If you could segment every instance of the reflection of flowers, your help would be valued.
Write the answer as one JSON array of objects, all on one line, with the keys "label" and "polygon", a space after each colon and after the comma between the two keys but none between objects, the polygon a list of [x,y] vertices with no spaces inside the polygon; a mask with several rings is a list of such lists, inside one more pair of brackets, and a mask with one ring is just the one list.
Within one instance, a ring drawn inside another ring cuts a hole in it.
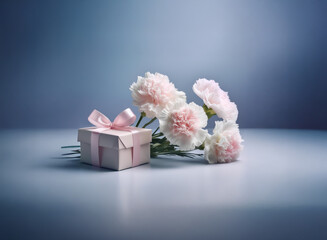
[{"label": "reflection of flowers", "polygon": [[240,134],[239,129],[237,124],[229,121],[216,121],[216,125],[213,131],[213,135],[208,137],[205,141],[205,146],[204,153],[206,160],[210,163],[224,163],[233,161],[237,159],[243,147],[241,144],[243,141]]},{"label": "reflection of flowers", "polygon": [[193,86],[193,90],[204,102],[207,107],[212,109],[219,117],[225,120],[229,120],[235,122],[236,122],[238,116],[238,112],[237,107],[235,103],[230,101],[228,93],[224,91],[220,88],[218,83],[213,80],[208,80],[204,78],[196,81],[196,82]]},{"label": "reflection of flowers", "polygon": [[140,112],[145,112],[146,116],[150,118],[156,117],[166,107],[174,105],[176,101],[181,101],[186,102],[186,97],[185,93],[176,89],[173,83],[170,82],[168,77],[159,73],[154,74],[147,72],[143,78],[139,76],[136,83],[135,82],[131,85],[130,89],[132,92],[132,96],[134,105],[138,107]]},{"label": "reflection of flowers", "polygon": [[158,116],[160,125],[160,130],[166,137],[171,144],[178,145],[181,150],[192,150],[196,147],[201,145],[204,141],[207,135],[207,130],[201,129],[206,127],[208,119],[202,107],[199,106],[194,103],[187,104],[183,102],[178,102],[172,108],[167,108]]}]

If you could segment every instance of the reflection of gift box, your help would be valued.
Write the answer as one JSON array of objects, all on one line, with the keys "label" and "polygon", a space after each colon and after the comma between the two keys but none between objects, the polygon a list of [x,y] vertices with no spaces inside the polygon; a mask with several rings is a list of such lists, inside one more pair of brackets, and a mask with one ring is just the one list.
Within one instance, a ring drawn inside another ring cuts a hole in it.
[{"label": "reflection of gift box", "polygon": [[121,130],[90,127],[88,128],[82,128],[78,130],[78,140],[81,145],[81,162],[82,162],[102,167],[116,170],[120,170],[137,166],[142,164],[149,163],[150,159],[150,143],[152,139],[152,133],[151,129],[128,127],[125,129]]}]

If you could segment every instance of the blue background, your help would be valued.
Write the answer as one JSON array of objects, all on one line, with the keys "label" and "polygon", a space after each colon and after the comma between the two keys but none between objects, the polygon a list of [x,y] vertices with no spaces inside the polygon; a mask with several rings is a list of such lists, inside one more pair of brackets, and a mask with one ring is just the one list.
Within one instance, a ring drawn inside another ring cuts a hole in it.
[{"label": "blue background", "polygon": [[1,1],[0,14],[1,23],[0,34],[0,103],[1,111],[0,128],[52,128],[69,127],[76,128],[89,125],[86,118],[94,107],[111,117],[132,104],[129,88],[132,82],[147,71],[158,72],[168,75],[177,88],[186,92],[188,100],[203,104],[192,91],[192,84],[199,78],[204,77],[218,81],[223,89],[229,92],[231,99],[237,103],[239,108],[239,123],[241,127],[303,128],[316,129],[327,129],[327,97],[325,93],[327,89],[327,6],[326,1],[189,1],[38,1]]}]

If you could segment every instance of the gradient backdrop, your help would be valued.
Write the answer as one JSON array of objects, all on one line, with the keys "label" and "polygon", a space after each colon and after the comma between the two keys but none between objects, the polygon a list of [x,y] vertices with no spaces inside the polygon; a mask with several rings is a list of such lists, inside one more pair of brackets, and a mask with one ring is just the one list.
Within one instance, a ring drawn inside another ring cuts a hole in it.
[{"label": "gradient backdrop", "polygon": [[86,118],[94,107],[112,117],[132,104],[129,88],[132,82],[147,71],[158,72],[168,75],[178,89],[186,92],[188,100],[202,104],[192,91],[194,81],[202,77],[218,81],[223,89],[229,92],[231,99],[237,103],[239,108],[239,123],[241,127],[293,128],[327,129],[327,1],[288,1],[284,0],[258,1],[111,1],[15,1],[9,0],[0,2],[0,103],[1,111],[0,128],[58,128],[65,127],[76,128],[89,125]]}]

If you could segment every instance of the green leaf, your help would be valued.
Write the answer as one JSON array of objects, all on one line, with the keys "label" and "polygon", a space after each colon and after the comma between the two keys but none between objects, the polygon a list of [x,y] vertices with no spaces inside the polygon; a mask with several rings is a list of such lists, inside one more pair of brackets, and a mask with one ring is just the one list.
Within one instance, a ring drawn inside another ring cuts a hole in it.
[{"label": "green leaf", "polygon": [[67,156],[58,157],[55,159],[80,159],[80,155],[78,156],[71,156],[73,157]]},{"label": "green leaf", "polygon": [[165,135],[161,132],[160,133],[154,134],[152,138],[152,139],[157,138]]},{"label": "green leaf", "polygon": [[204,141],[200,146],[195,149],[204,150],[205,146],[205,145]]},{"label": "green leaf", "polygon": [[60,155],[64,156],[69,155],[79,154],[81,153],[65,153]]}]

